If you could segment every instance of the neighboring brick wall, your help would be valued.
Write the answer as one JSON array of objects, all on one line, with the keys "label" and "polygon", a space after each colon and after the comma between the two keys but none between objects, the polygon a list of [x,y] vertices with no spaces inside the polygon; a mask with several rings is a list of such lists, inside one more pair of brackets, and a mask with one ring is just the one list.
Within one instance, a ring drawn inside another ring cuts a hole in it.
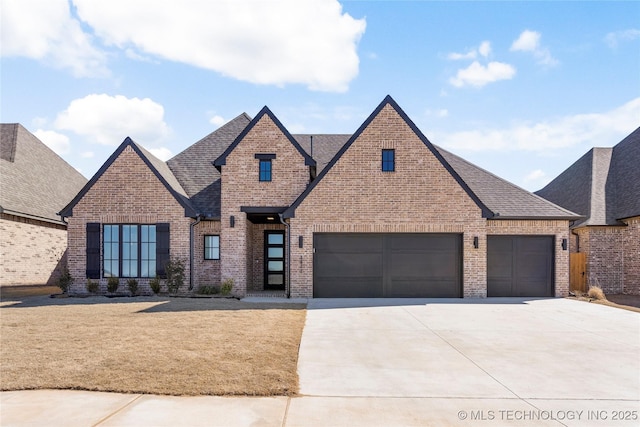
[{"label": "neighboring brick wall", "polygon": [[221,282],[221,263],[226,254],[221,253],[220,260],[204,260],[204,235],[221,235],[221,226],[220,221],[202,221],[195,227],[194,234],[194,249],[193,253],[194,259],[194,289],[197,290],[199,286],[214,286],[219,287]]},{"label": "neighboring brick wall", "polygon": [[0,286],[13,285],[54,284],[60,273],[61,261],[67,247],[67,232],[65,226],[1,213],[0,218]]},{"label": "neighboring brick wall", "polygon": [[554,236],[554,244],[555,250],[554,259],[555,263],[554,267],[555,271],[555,297],[564,297],[568,295],[569,289],[569,250],[562,250],[562,239],[568,239],[570,231],[568,221],[563,221],[559,220],[555,221],[529,220],[489,220],[487,223],[487,235],[550,235]]},{"label": "neighboring brick wall", "polygon": [[640,295],[640,216],[623,221],[628,225],[624,232],[624,285],[623,292],[629,294]]},{"label": "neighboring brick wall", "polygon": [[[127,147],[79,202],[73,207],[73,216],[68,219],[69,266],[74,282],[70,290],[71,294],[86,294],[86,222],[97,222],[104,224],[126,223],[141,224],[170,223],[170,257],[187,259],[185,275],[188,282],[190,270],[188,261],[189,257],[190,224],[193,220],[185,217],[183,208],[131,147]],[[148,283],[149,279],[139,279],[139,288],[141,293],[151,293]],[[100,292],[106,292],[107,279],[100,279]],[[127,282],[121,280],[125,287]]]},{"label": "neighboring brick wall", "polygon": [[[486,253],[485,220],[481,216],[480,209],[392,107],[387,105],[362,133],[300,205],[291,221],[292,241],[297,241],[299,235],[304,237],[304,247],[291,246],[291,297],[311,297],[313,273],[313,232],[373,232],[377,233],[418,232],[459,233],[463,235],[464,266],[463,271],[464,297],[486,297]],[[381,149],[396,148],[396,171],[392,172],[381,172]],[[481,244],[479,249],[473,249],[473,236],[478,236]]]},{"label": "neighboring brick wall", "polygon": [[[264,115],[247,134],[244,138],[226,158],[226,164],[222,167],[221,182],[222,190],[221,203],[222,251],[224,258],[221,271],[221,279],[233,278],[235,284],[233,293],[238,296],[244,296],[247,290],[256,288],[253,282],[254,274],[254,251],[261,251],[262,247],[257,242],[253,242],[253,233],[254,225],[246,219],[246,214],[240,211],[240,206],[289,206],[305,189],[309,181],[309,167],[305,165],[304,158],[268,116]],[[276,154],[276,158],[272,160],[272,182],[259,182],[259,160],[254,158],[255,154]],[[235,217],[235,227],[230,227],[230,216]]]}]

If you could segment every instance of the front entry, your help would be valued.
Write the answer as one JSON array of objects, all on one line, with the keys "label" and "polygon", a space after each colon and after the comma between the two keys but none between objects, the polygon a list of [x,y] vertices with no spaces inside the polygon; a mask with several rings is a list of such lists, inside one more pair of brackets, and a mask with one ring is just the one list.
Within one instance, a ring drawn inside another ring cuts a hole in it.
[{"label": "front entry", "polygon": [[264,237],[264,290],[285,290],[285,231],[266,230]]}]

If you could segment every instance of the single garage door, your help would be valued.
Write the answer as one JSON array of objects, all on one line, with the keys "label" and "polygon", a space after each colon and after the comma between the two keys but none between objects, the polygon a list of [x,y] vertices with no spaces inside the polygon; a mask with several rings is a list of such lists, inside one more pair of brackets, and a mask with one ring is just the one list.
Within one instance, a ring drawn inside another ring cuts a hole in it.
[{"label": "single garage door", "polygon": [[357,233],[321,233],[314,235],[314,298],[334,298],[419,297],[462,297],[461,253],[461,234],[405,233],[383,234]]},{"label": "single garage door", "polygon": [[489,297],[550,297],[554,295],[554,236],[487,236],[487,292]]}]

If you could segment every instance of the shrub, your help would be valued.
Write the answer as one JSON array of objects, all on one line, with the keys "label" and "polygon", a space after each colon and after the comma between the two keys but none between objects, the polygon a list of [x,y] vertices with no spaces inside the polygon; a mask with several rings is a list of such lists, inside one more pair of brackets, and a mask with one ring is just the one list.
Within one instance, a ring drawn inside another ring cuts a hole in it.
[{"label": "shrub", "polygon": [[61,289],[63,293],[67,293],[70,287],[74,280],[70,273],[70,272],[66,263],[62,266],[62,271],[57,281],[57,286]]},{"label": "shrub", "polygon": [[93,281],[89,278],[87,278],[86,289],[88,292],[93,294],[97,293],[99,289],[99,285],[98,282]]},{"label": "shrub", "polygon": [[114,293],[118,290],[119,284],[119,278],[117,277],[109,277],[107,285],[107,291],[110,293]]},{"label": "shrub", "polygon": [[157,276],[156,276],[149,281],[149,285],[154,294],[158,294],[159,293],[161,289],[161,285],[160,278]]},{"label": "shrub", "polygon": [[221,294],[224,295],[229,295],[233,289],[234,281],[232,278],[228,278],[222,282],[220,289]]},{"label": "shrub", "polygon": [[130,279],[128,279],[127,282],[128,288],[131,294],[131,296],[136,296],[138,289],[138,282],[136,279],[132,278]]},{"label": "shrub", "polygon": [[217,287],[210,285],[203,285],[199,286],[196,292],[197,294],[206,295],[211,295],[216,294],[219,292]]},{"label": "shrub", "polygon": [[165,266],[167,288],[170,293],[177,293],[180,287],[184,284],[185,278],[185,260],[180,258],[175,258],[168,261]]},{"label": "shrub", "polygon": [[602,290],[599,286],[593,286],[593,285],[589,287],[589,289],[587,295],[591,298],[598,300],[606,300],[606,296]]}]

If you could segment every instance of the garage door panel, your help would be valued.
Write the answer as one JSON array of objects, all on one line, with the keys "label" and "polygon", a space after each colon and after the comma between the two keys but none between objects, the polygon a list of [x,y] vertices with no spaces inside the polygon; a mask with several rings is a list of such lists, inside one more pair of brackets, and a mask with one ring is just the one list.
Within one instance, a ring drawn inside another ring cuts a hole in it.
[{"label": "garage door panel", "polygon": [[317,279],[314,283],[314,290],[313,294],[314,298],[358,298],[365,297],[374,298],[383,297],[383,286],[381,277],[362,277],[358,278],[332,277],[328,276],[321,279]]},{"label": "garage door panel", "polygon": [[382,254],[355,254],[336,253],[332,254],[318,254],[316,258],[316,267],[318,270],[318,277],[323,277],[323,275],[328,275],[334,277],[347,277],[370,276],[375,276],[382,277]]},{"label": "garage door panel", "polygon": [[553,236],[487,236],[487,290],[488,296],[507,296],[536,297],[553,296],[554,290],[553,276],[554,264],[554,255]]},{"label": "garage door panel", "polygon": [[461,236],[457,234],[401,233],[396,234],[332,233],[314,234],[314,297],[460,297],[462,293],[461,276]]}]

